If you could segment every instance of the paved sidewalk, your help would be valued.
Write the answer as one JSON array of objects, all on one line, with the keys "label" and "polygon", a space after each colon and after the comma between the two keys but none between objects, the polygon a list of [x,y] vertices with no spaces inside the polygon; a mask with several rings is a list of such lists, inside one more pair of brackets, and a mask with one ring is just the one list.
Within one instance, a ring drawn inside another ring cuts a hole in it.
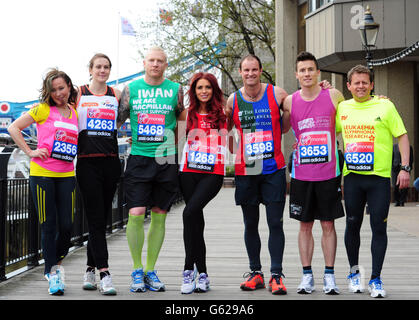
[{"label": "paved sidewalk", "polygon": [[[88,292],[81,289],[86,260],[86,247],[75,250],[64,260],[67,286],[64,297],[50,297],[47,292],[47,283],[43,278],[43,265],[0,283],[0,300],[100,300],[166,300],[189,301],[222,300],[246,301],[259,300],[371,300],[368,293],[360,294],[350,294],[347,289],[346,278],[349,269],[343,239],[345,224],[345,218],[337,220],[338,246],[335,269],[338,285],[342,293],[336,296],[327,296],[322,293],[322,279],[324,265],[320,242],[320,227],[317,222],[314,227],[315,239],[315,251],[312,265],[315,278],[317,291],[310,295],[297,295],[296,290],[302,274],[297,244],[298,222],[290,219],[287,205],[284,212],[284,227],[286,238],[284,261],[285,284],[289,293],[284,296],[274,296],[267,290],[262,289],[255,292],[244,292],[239,289],[239,285],[243,280],[242,275],[248,271],[248,262],[243,237],[243,224],[241,210],[234,203],[234,188],[223,188],[218,195],[204,210],[206,221],[205,236],[207,247],[207,259],[208,271],[211,281],[211,291],[203,294],[180,295],[180,289],[184,257],[182,217],[183,205],[174,207],[167,218],[166,227],[166,238],[156,267],[159,277],[167,286],[166,292],[131,293],[128,289],[132,270],[132,263],[124,230],[118,232],[109,237],[110,269],[118,295],[113,297],[104,297],[98,291]],[[419,299],[418,289],[419,281],[419,208],[416,203],[408,203],[406,207],[395,207],[391,204],[388,233],[389,241],[382,276],[388,295],[387,300]],[[361,237],[360,263],[365,270],[368,279],[371,268],[370,245],[371,236],[368,216],[365,216]],[[268,234],[265,211],[261,209],[260,232],[262,240],[262,262],[266,280],[269,281],[269,257],[267,249],[267,238]],[[144,248],[148,245],[145,241]]]}]

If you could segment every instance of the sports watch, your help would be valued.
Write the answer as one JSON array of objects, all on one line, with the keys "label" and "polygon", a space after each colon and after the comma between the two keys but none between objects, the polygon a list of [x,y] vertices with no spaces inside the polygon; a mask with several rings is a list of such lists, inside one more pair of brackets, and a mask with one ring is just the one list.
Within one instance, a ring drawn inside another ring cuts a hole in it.
[{"label": "sports watch", "polygon": [[412,168],[408,165],[400,165],[400,170],[403,170],[409,173],[410,173],[411,169]]}]

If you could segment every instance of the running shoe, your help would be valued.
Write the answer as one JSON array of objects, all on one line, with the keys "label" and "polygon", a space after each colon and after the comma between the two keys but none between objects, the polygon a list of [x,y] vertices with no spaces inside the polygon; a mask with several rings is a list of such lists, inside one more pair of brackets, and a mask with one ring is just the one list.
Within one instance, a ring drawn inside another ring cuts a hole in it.
[{"label": "running shoe", "polygon": [[297,288],[297,293],[302,294],[310,294],[314,291],[315,291],[314,281],[313,274],[311,273],[305,273],[307,274],[303,274],[303,276],[301,282]]},{"label": "running shoe", "polygon": [[92,271],[88,271],[84,274],[83,281],[83,289],[86,290],[95,290],[97,289],[97,285],[95,279],[95,273]]},{"label": "running shoe", "polygon": [[144,281],[144,273],[143,269],[140,268],[133,271],[131,275],[132,281],[130,287],[130,291],[133,292],[145,292],[146,290],[145,284]]},{"label": "running shoe", "polygon": [[202,293],[206,292],[210,290],[210,282],[207,274],[205,273],[200,273],[199,276],[197,286],[195,290],[195,292]]},{"label": "running shoe", "polygon": [[48,274],[49,287],[48,291],[50,295],[63,295],[64,293],[64,287],[65,287],[61,279],[59,271],[57,269],[56,273],[52,274]]},{"label": "running shoe", "polygon": [[181,293],[184,294],[190,294],[193,292],[194,292],[196,286],[195,282],[196,272],[195,270],[186,270],[184,271],[183,272],[183,282],[181,288]]},{"label": "running shoe", "polygon": [[165,286],[159,279],[156,274],[156,272],[154,269],[153,271],[149,271],[145,274],[144,281],[146,288],[152,291],[165,291]]},{"label": "running shoe", "polygon": [[271,276],[269,283],[269,290],[275,295],[283,295],[287,294],[287,290],[284,284],[283,283],[281,275],[276,273],[273,273]]},{"label": "running shoe", "polygon": [[382,298],[386,297],[386,291],[384,290],[382,281],[380,278],[380,276],[369,281],[369,284],[368,289],[370,293],[371,297],[376,298]]},{"label": "running shoe", "polygon": [[107,275],[100,280],[100,292],[104,295],[116,295],[117,293],[114,287],[113,287],[111,275]]},{"label": "running shoe", "polygon": [[340,292],[338,287],[337,287],[334,274],[326,273],[325,275],[324,273],[323,284],[323,291],[325,294],[332,295],[338,295]]},{"label": "running shoe", "polygon": [[245,291],[251,291],[262,288],[265,288],[265,286],[263,274],[261,271],[251,271],[253,272],[246,273],[242,276],[245,278],[248,277],[246,281],[242,283],[241,282],[240,288]]},{"label": "running shoe", "polygon": [[347,277],[348,281],[348,287],[350,292],[355,293],[360,293],[364,292],[364,290],[361,279],[361,274],[359,273],[352,273]]}]

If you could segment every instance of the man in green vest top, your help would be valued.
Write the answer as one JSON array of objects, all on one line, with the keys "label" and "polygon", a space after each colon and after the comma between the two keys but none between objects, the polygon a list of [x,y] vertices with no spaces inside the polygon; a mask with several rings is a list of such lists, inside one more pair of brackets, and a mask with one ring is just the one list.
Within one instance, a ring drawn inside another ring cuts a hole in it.
[{"label": "man in green vest top", "polygon": [[[122,92],[118,113],[118,125],[122,125],[129,116],[132,133],[132,147],[124,177],[124,184],[129,215],[126,233],[133,262],[132,282],[130,288],[131,292],[145,292],[147,288],[152,291],[165,291],[165,286],[158,278],[154,269],[165,236],[165,223],[166,215],[177,195],[178,189],[178,168],[176,156],[175,129],[177,125],[177,118],[183,110],[183,91],[181,86],[165,78],[164,73],[168,65],[166,53],[160,47],[153,47],[147,53],[144,60],[145,77],[130,83]],[[147,237],[148,244],[147,251],[147,261],[144,269],[141,258],[145,235],[144,230],[144,219],[147,206],[151,206],[151,221]]]}]

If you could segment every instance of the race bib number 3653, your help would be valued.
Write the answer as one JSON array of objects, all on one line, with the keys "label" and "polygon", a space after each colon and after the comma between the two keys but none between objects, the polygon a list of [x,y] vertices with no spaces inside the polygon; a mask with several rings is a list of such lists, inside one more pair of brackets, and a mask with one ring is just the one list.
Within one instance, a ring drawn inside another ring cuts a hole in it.
[{"label": "race bib number 3653", "polygon": [[308,164],[325,163],[330,161],[330,144],[329,133],[307,133],[301,135],[299,141],[298,147],[299,159],[300,164]]},{"label": "race bib number 3653", "polygon": [[373,171],[374,165],[374,142],[358,142],[356,143],[350,143],[346,145],[345,152],[345,158],[346,166],[348,170],[359,171]]},{"label": "race bib number 3653", "polygon": [[142,113],[138,114],[137,141],[142,142],[164,142],[165,120],[165,116],[158,114],[147,114]]}]

